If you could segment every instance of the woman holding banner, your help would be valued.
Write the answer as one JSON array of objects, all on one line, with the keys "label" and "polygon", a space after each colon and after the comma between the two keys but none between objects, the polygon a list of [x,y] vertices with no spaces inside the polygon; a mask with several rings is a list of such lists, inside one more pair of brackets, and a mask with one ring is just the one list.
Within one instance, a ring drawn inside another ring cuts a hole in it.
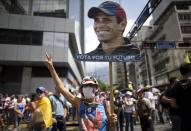
[{"label": "woman holding banner", "polygon": [[[88,131],[92,130],[97,131],[105,131],[107,130],[106,127],[109,122],[110,125],[114,125],[114,124],[117,120],[116,114],[111,114],[109,108],[109,106],[105,108],[103,104],[97,98],[96,94],[98,94],[99,88],[98,82],[97,81],[94,77],[90,77],[88,76],[83,78],[82,83],[81,81],[80,91],[82,95],[82,98],[79,98],[73,95],[65,86],[59,77],[53,65],[52,57],[47,54],[46,55],[46,59],[45,63],[46,63],[48,68],[55,83],[56,87],[56,89],[60,91],[63,95],[72,105],[76,107],[80,117],[79,120],[80,126],[82,131]],[[112,126],[110,126],[110,131],[112,130]],[[114,128],[113,131],[115,130]]]}]

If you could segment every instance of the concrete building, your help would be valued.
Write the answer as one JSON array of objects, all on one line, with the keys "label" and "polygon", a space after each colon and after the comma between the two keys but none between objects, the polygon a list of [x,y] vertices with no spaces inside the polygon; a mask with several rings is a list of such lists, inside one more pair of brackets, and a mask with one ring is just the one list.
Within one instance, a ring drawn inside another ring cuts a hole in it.
[{"label": "concrete building", "polygon": [[146,38],[151,35],[153,31],[153,27],[151,26],[143,26],[138,32],[136,36],[132,39],[132,43],[138,46],[139,46],[141,53],[141,60],[137,62],[133,65],[135,65],[135,70],[134,74],[133,72],[129,70],[129,72],[132,72],[128,75],[130,76],[134,76],[135,74],[135,79],[134,83],[137,88],[141,88],[139,87],[146,85],[148,82],[149,84],[150,79],[149,68],[151,63],[148,61],[150,61],[149,57],[151,53],[151,51],[149,50],[144,50],[142,46],[143,44],[143,40],[144,42]]},{"label": "concrete building", "polygon": [[74,0],[47,0],[49,1],[41,0],[0,0],[0,92],[13,93],[19,94],[22,93],[28,93],[33,92],[35,88],[39,86],[43,86],[47,87],[51,92],[54,88],[54,84],[46,67],[43,62],[45,58],[45,51],[52,54],[54,62],[55,67],[63,81],[69,89],[76,88],[81,80],[84,73],[84,63],[75,61],[74,57],[75,53],[84,53],[84,20],[83,16],[84,12],[84,1],[82,0],[78,1]]},{"label": "concrete building", "polygon": [[[155,26],[156,27],[154,30],[153,34],[148,38],[149,40],[158,41],[174,41],[178,44],[180,42],[191,42],[191,1],[189,0],[162,0],[161,2],[156,8],[152,15],[153,17],[151,24]],[[156,49],[152,50],[151,55],[151,64],[150,68],[151,74],[155,79],[157,85],[159,85],[167,83],[169,78],[175,76],[180,78],[181,77],[178,69],[180,65],[184,60],[185,49],[180,49],[176,48],[178,49],[166,49],[160,50],[162,49]],[[151,84],[156,84],[152,82]]]},{"label": "concrete building", "polygon": [[123,62],[113,62],[112,66],[113,72],[112,70],[113,74],[113,83],[116,87],[120,89],[125,88],[125,83],[126,85],[125,80],[125,75],[126,77],[125,72],[125,65],[127,70],[127,65]]},{"label": "concrete building", "polygon": [[[143,26],[140,31],[137,33],[137,37],[134,37],[135,40],[140,41],[175,41],[176,44],[184,42],[189,44],[191,41],[191,0],[162,0],[155,10],[152,14],[152,18],[151,25],[146,31]],[[138,69],[137,82],[138,86],[141,85],[151,84],[152,85],[162,85],[168,83],[168,78],[175,76],[181,78],[180,74],[178,69],[181,63],[184,61],[185,49],[175,48],[177,49],[152,49],[142,50],[142,61],[138,64],[137,71]],[[154,3],[158,0],[152,0],[151,3]]]}]

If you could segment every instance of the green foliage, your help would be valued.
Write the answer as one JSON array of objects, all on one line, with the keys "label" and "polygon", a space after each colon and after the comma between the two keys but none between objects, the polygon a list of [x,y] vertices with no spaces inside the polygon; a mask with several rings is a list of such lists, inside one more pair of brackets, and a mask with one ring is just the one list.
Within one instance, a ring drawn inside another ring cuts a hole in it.
[{"label": "green foliage", "polygon": [[108,87],[109,86],[102,81],[101,80],[97,80],[99,84],[100,88],[100,91],[107,91]]}]

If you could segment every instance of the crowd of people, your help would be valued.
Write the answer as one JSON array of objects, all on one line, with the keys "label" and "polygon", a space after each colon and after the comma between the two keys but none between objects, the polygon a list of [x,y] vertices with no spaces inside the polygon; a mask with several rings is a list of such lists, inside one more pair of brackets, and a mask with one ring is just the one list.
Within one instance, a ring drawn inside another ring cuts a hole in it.
[{"label": "crowd of people", "polygon": [[[31,129],[39,130],[47,129],[51,127],[51,130],[56,130],[57,128],[61,130],[66,130],[66,121],[70,115],[70,120],[77,120],[76,117],[77,115],[76,108],[69,103],[62,94],[57,89],[55,93],[50,92],[43,87],[37,87],[36,92],[30,95],[17,95],[19,96],[13,95],[9,96],[8,94],[1,94],[1,126],[10,123],[13,119],[14,127],[18,129],[21,119],[25,122],[32,122]],[[160,92],[154,92],[148,90],[152,89],[150,85],[145,88],[147,91],[141,89],[137,91],[129,90],[125,92],[114,90],[114,104],[115,106],[114,111],[118,118],[117,124],[116,125],[116,129],[122,131],[124,130],[124,124],[126,131],[131,130],[129,131],[134,131],[134,126],[139,120],[143,129],[150,128],[154,131],[154,125],[158,123],[164,124],[163,115],[159,115],[165,110],[162,110],[159,99],[160,97]],[[105,108],[108,104],[109,106],[109,92],[99,92],[96,97],[100,102],[101,104],[102,102]],[[151,120],[146,124],[148,118]],[[166,114],[167,120],[169,115]],[[35,126],[34,122],[38,123]],[[43,118],[44,115],[47,118]],[[74,91],[73,94],[76,95]]]},{"label": "crowd of people", "polygon": [[21,121],[28,124],[30,129],[28,130],[42,131],[51,128],[50,130],[55,131],[58,129],[61,131],[66,130],[66,119],[76,120],[76,113],[77,115],[75,108],[70,105],[61,94],[57,91],[55,93],[49,92],[46,88],[42,87],[37,87],[36,92],[28,95],[14,95],[16,94],[9,95],[5,93],[1,94],[0,95],[0,128],[2,128],[8,125],[12,124],[14,125],[14,129],[19,129],[19,126]]},{"label": "crowd of people", "polygon": [[139,121],[143,131],[154,131],[155,125],[160,124],[165,124],[165,118],[170,124],[170,121],[168,113],[168,109],[162,106],[160,101],[161,101],[160,97],[161,93],[159,89],[157,92],[152,92],[152,87],[148,85],[146,87],[138,89],[139,90],[132,90],[122,91],[114,90],[114,94],[115,98],[114,102],[115,106],[115,113],[116,113],[118,117],[118,121],[116,125],[116,130],[119,131],[129,131],[135,131],[134,127]]},{"label": "crowd of people", "polygon": [[30,108],[29,110],[30,103],[30,99],[28,95],[17,95],[13,94],[9,96],[8,94],[4,93],[2,94],[0,94],[0,125],[3,126],[8,123],[13,122],[15,127],[18,127],[21,119],[22,117],[24,121],[30,121]]},{"label": "crowd of people", "polygon": [[[55,131],[58,129],[62,131],[66,130],[66,121],[69,115],[71,120],[78,120],[80,129],[86,131],[93,129],[104,131],[109,130],[124,131],[135,131],[134,127],[139,121],[142,131],[154,131],[156,124],[164,124],[167,119],[169,123],[172,123],[172,131],[183,131],[190,128],[187,121],[189,111],[185,99],[188,99],[190,92],[190,80],[191,64],[182,64],[180,67],[180,71],[183,75],[183,79],[179,81],[176,77],[172,77],[169,81],[168,89],[161,92],[158,90],[154,91],[152,86],[148,85],[137,90],[132,89],[130,90],[120,90],[115,89],[113,93],[114,95],[114,113],[111,113],[110,98],[110,92],[100,92],[97,80],[93,77],[88,76],[83,78],[79,91],[80,97],[74,92],[69,91],[63,84],[55,72],[52,75],[54,80],[57,85],[55,88],[55,93],[50,92],[43,86],[36,88],[36,92],[30,95],[16,95],[0,94],[0,126],[2,127],[7,124],[12,120],[15,128],[18,128],[21,121],[29,122],[30,130],[39,131]],[[51,57],[47,55],[47,62],[51,62],[49,66],[54,69]],[[162,117],[166,116],[166,120]]]}]

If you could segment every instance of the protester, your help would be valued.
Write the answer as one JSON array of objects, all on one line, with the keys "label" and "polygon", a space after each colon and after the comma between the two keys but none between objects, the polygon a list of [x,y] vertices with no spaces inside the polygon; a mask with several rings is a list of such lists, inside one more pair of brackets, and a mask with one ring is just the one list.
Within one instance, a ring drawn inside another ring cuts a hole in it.
[{"label": "protester", "polygon": [[[15,117],[15,104],[17,104],[17,96],[14,94],[12,94],[10,98],[11,98],[11,99],[9,103],[8,110],[9,114],[9,118],[7,119],[9,119],[9,123],[13,122],[13,120]],[[24,104],[24,103],[23,102],[23,104]]]},{"label": "protester", "polygon": [[137,107],[137,113],[140,119],[140,122],[142,131],[147,131],[151,129],[152,116],[152,112],[150,100],[144,97],[144,90],[140,89],[138,89],[137,92],[138,96]]},{"label": "protester", "polygon": [[178,107],[180,111],[181,121],[181,131],[191,131],[191,128],[189,120],[190,119],[190,115],[191,108],[188,101],[190,100],[191,92],[191,64],[189,63],[182,63],[179,69],[181,74],[183,78],[183,79],[175,83],[173,87],[169,92],[171,94],[170,101],[171,107],[177,108]]},{"label": "protester", "polygon": [[25,107],[25,103],[22,102],[22,100],[23,96],[19,95],[17,101],[17,103],[15,103],[14,112],[15,110],[15,124],[14,122],[15,128],[18,128],[21,120],[23,119],[24,115]]},{"label": "protester", "polygon": [[3,104],[2,100],[3,96],[0,92],[0,129],[2,129],[2,131],[5,125],[3,119],[3,113],[2,115],[3,111]]},{"label": "protester", "polygon": [[46,89],[43,87],[41,86],[36,89],[36,91],[38,100],[36,106],[34,117],[35,121],[34,119],[35,124],[34,127],[35,131],[46,131],[50,129],[52,125],[52,111],[51,104],[49,100],[46,96],[45,93],[46,93]]},{"label": "protester", "polygon": [[116,110],[114,110],[117,115],[118,119],[117,127],[117,131],[120,130],[118,131],[123,131],[124,117],[124,106],[123,97],[121,93],[118,93],[118,95],[115,94],[116,93],[118,92],[114,92],[114,93],[116,97],[115,96],[115,101],[114,102],[115,108],[114,109]]},{"label": "protester", "polygon": [[2,129],[3,131],[4,125],[5,127],[3,120],[1,112],[0,113],[0,129]]},{"label": "protester", "polygon": [[51,131],[57,131],[57,128],[60,131],[66,131],[66,118],[65,120],[67,113],[66,107],[67,109],[66,101],[62,94],[58,91],[60,90],[56,90],[56,93],[51,95],[48,96],[50,97],[48,97],[51,103],[52,108],[52,112],[53,118],[57,121],[53,123],[53,127],[52,127]]},{"label": "protester", "polygon": [[30,108],[30,102],[31,100],[28,95],[25,95],[24,100],[25,98],[26,103],[24,115],[24,120],[26,121],[30,121],[30,114],[31,114],[30,110],[29,106]]},{"label": "protester", "polygon": [[125,109],[125,113],[126,125],[126,129],[125,127],[126,131],[129,131],[129,127],[130,127],[130,131],[134,131],[134,123],[135,111],[134,100],[130,97],[132,96],[132,92],[128,91],[127,91],[125,95],[126,95],[124,99]]},{"label": "protester", "polygon": [[180,130],[181,128],[181,122],[180,111],[178,107],[177,105],[177,107],[173,107],[170,105],[172,96],[171,91],[170,91],[176,83],[177,81],[178,83],[178,79],[176,77],[172,77],[172,79],[171,77],[169,81],[170,83],[169,88],[165,91],[162,97],[162,101],[165,103],[166,103],[170,104],[168,106],[170,119],[172,123],[172,131],[182,131]]},{"label": "protester", "polygon": [[29,106],[31,114],[31,123],[29,125],[30,127],[29,128],[33,131],[35,124],[35,112],[37,104],[38,98],[37,99],[37,94],[36,93],[32,93],[31,96],[30,106]]},{"label": "protester", "polygon": [[151,85],[146,85],[145,87],[146,91],[145,92],[145,96],[144,97],[148,99],[149,99],[149,100],[151,104],[151,115],[152,113],[151,118],[152,116],[151,122],[151,126],[150,124],[151,131],[154,131],[154,127],[156,116],[156,106],[155,108],[156,104],[156,97],[154,97],[154,94],[153,94]]},{"label": "protester", "polygon": [[9,111],[9,107],[11,100],[11,99],[7,93],[3,93],[2,104],[3,102],[3,110],[2,110],[4,122],[7,123],[8,123],[9,117],[10,115]]},{"label": "protester", "polygon": [[80,129],[84,131],[91,130],[96,130],[105,131],[106,129],[106,125],[110,123],[110,130],[114,130],[113,131],[116,129],[112,129],[112,124],[113,126],[116,121],[116,115],[109,112],[106,112],[104,107],[102,103],[99,102],[96,96],[96,95],[99,91],[99,86],[97,80],[93,77],[84,77],[81,83],[80,89],[81,95],[82,93],[82,98],[79,98],[73,95],[65,86],[62,81],[59,77],[53,65],[52,57],[47,54],[46,53],[46,58],[45,62],[49,70],[54,81],[56,86],[56,90],[59,90],[63,95],[72,105],[76,107],[79,114],[79,117]]}]

